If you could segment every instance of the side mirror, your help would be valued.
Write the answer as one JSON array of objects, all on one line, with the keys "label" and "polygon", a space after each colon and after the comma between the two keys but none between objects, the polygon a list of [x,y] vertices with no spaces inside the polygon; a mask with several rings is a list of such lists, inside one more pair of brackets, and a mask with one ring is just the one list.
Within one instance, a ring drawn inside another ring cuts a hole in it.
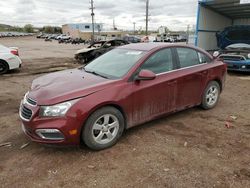
[{"label": "side mirror", "polygon": [[156,74],[149,70],[141,70],[135,80],[152,80],[156,78]]},{"label": "side mirror", "polygon": [[215,51],[213,54],[213,57],[216,58],[220,55],[219,51]]}]

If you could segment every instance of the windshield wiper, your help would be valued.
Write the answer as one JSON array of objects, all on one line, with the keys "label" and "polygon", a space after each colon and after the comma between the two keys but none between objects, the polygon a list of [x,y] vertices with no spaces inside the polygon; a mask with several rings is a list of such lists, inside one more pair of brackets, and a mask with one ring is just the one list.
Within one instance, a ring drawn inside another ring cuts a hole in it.
[{"label": "windshield wiper", "polygon": [[85,71],[85,72],[93,74],[104,78],[108,79],[108,77],[98,73],[94,71],[86,70],[83,66],[83,68]]}]

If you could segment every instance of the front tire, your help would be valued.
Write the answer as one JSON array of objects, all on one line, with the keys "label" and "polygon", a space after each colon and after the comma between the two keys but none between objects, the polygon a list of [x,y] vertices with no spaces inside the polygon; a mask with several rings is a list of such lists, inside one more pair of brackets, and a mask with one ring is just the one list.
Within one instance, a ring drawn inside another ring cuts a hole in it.
[{"label": "front tire", "polygon": [[205,109],[211,109],[215,107],[217,105],[219,98],[221,90],[220,85],[215,81],[211,81],[207,86],[203,94],[202,102],[201,106]]},{"label": "front tire", "polygon": [[82,139],[87,146],[91,149],[96,150],[100,150],[108,148],[112,146],[117,143],[118,140],[121,136],[123,132],[124,128],[124,118],[121,112],[115,108],[111,107],[104,107],[99,109],[92,114],[90,116],[87,120],[82,132]]}]

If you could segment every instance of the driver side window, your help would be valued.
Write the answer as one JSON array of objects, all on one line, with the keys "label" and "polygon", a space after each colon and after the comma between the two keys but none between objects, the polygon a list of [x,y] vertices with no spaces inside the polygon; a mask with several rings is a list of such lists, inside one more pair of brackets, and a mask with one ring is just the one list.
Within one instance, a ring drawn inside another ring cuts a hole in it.
[{"label": "driver side window", "polygon": [[143,69],[149,70],[155,73],[156,74],[167,72],[173,70],[173,64],[172,53],[170,48],[168,48],[159,51],[155,53],[142,65],[140,69],[142,70]]}]

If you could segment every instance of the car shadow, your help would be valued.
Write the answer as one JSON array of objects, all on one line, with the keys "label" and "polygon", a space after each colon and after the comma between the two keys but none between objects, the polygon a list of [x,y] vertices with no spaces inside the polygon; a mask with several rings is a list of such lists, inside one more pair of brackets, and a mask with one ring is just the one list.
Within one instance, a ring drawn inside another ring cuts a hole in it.
[{"label": "car shadow", "polygon": [[231,76],[250,76],[250,72],[246,72],[236,71],[229,71],[228,69],[228,74]]},{"label": "car shadow", "polygon": [[2,77],[7,76],[12,76],[12,75],[21,73],[21,70],[19,69],[15,69],[7,71],[7,73],[0,75],[0,76],[4,76]]}]

